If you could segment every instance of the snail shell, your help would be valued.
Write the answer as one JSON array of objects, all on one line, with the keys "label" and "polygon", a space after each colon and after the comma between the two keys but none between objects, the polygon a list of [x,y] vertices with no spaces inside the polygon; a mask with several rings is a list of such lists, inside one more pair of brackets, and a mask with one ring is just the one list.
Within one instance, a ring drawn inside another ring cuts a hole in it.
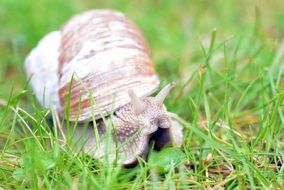
[{"label": "snail shell", "polygon": [[[42,105],[48,108],[55,108],[61,117],[68,109],[69,121],[89,121],[93,118],[97,119],[99,135],[104,136],[107,130],[107,125],[100,118],[114,112],[111,118],[116,131],[112,138],[116,139],[121,146],[118,151],[125,158],[123,164],[130,164],[136,161],[137,156],[143,156],[147,152],[149,141],[154,140],[160,148],[169,142],[174,145],[181,146],[182,138],[182,128],[173,118],[171,113],[167,112],[163,102],[170,90],[176,84],[170,83],[160,91],[156,97],[149,97],[159,86],[159,80],[152,62],[148,46],[143,36],[137,27],[122,14],[111,10],[93,10],[72,17],[60,30],[47,34],[31,52],[27,57],[25,63],[26,73],[37,98]],[[84,151],[96,158],[102,157],[107,144],[104,138],[99,146],[95,145],[98,140],[93,133],[93,126],[89,126],[86,131],[79,125],[73,138],[84,137]],[[117,150],[117,145],[113,142],[112,147]],[[111,154],[110,158],[115,158],[115,154]],[[137,135],[135,138],[129,138]]]},{"label": "snail shell", "polygon": [[[28,77],[31,77],[31,84],[37,97],[43,106],[47,107],[54,106],[60,115],[63,115],[64,110],[67,106],[70,110],[70,121],[83,121],[92,119],[92,117],[98,118],[106,115],[131,101],[127,93],[130,88],[140,97],[144,97],[153,93],[157,88],[159,84],[159,80],[156,74],[150,55],[148,46],[143,36],[137,27],[122,14],[118,12],[109,10],[96,10],[86,12],[73,17],[63,26],[61,30],[49,33],[28,56],[25,62],[25,66]],[[94,101],[90,101],[91,97]]]}]

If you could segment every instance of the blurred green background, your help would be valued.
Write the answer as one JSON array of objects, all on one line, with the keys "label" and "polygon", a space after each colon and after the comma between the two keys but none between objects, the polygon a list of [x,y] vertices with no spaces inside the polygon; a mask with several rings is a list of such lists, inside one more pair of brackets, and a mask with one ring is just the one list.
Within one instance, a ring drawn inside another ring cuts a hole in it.
[{"label": "blurred green background", "polygon": [[[39,39],[52,30],[56,30],[69,18],[75,14],[88,9],[101,8],[109,8],[119,10],[123,12],[141,28],[145,35],[150,45],[154,60],[158,68],[158,72],[163,80],[176,80],[181,83],[187,80],[195,65],[202,63],[204,59],[200,42],[204,45],[209,45],[211,33],[215,27],[217,30],[217,43],[229,39],[231,44],[256,43],[262,43],[261,45],[273,47],[277,45],[282,39],[284,35],[284,1],[253,1],[241,0],[237,1],[223,0],[202,0],[198,1],[186,0],[81,0],[41,0],[37,1],[31,0],[1,0],[0,5],[0,98],[7,99],[13,87],[15,92],[23,88],[25,81],[23,66],[23,61],[28,52],[36,45]],[[254,47],[243,45],[239,51],[246,52],[246,56],[253,54]]]}]

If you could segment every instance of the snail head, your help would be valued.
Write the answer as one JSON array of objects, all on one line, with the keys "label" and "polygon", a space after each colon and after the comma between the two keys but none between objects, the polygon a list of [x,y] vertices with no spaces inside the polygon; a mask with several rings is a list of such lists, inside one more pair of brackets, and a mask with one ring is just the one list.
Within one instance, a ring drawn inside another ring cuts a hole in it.
[{"label": "snail head", "polygon": [[142,134],[143,132],[146,136],[147,135],[154,133],[158,128],[169,128],[171,125],[170,119],[167,115],[167,112],[165,107],[163,104],[164,101],[171,89],[175,86],[175,82],[171,82],[164,87],[155,97],[150,97],[140,98],[131,90],[127,91],[131,99],[132,103],[132,107],[133,111],[137,117],[137,120],[139,124],[142,129]]}]

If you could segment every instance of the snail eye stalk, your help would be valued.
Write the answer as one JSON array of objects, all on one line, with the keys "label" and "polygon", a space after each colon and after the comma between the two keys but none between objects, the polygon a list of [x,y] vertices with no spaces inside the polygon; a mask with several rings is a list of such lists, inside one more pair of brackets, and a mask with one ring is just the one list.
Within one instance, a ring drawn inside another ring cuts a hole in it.
[{"label": "snail eye stalk", "polygon": [[158,106],[162,106],[165,99],[172,88],[176,86],[176,83],[174,82],[172,82],[168,84],[156,95],[155,100],[155,101]]},{"label": "snail eye stalk", "polygon": [[134,92],[133,90],[129,90],[128,92],[129,96],[130,97],[133,104],[134,111],[136,115],[138,115],[144,112],[146,108],[146,106],[144,102],[139,98],[137,96]]}]

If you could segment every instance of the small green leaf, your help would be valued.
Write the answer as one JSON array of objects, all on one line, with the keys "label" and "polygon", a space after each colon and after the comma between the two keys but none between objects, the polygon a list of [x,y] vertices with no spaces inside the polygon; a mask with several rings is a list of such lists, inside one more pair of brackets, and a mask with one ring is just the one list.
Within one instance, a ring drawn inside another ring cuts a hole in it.
[{"label": "small green leaf", "polygon": [[19,168],[15,170],[12,175],[13,178],[18,181],[22,181],[24,179],[25,173],[25,172],[23,168]]},{"label": "small green leaf", "polygon": [[53,168],[55,166],[55,162],[54,161],[51,157],[47,155],[42,153],[41,155],[40,153],[40,164],[43,169],[46,170]]},{"label": "small green leaf", "polygon": [[185,155],[180,149],[171,147],[172,148],[166,148],[158,152],[153,151],[150,155],[149,162],[150,167],[157,167],[158,171],[162,173],[168,171],[174,164],[174,166],[178,164],[185,159]]}]

